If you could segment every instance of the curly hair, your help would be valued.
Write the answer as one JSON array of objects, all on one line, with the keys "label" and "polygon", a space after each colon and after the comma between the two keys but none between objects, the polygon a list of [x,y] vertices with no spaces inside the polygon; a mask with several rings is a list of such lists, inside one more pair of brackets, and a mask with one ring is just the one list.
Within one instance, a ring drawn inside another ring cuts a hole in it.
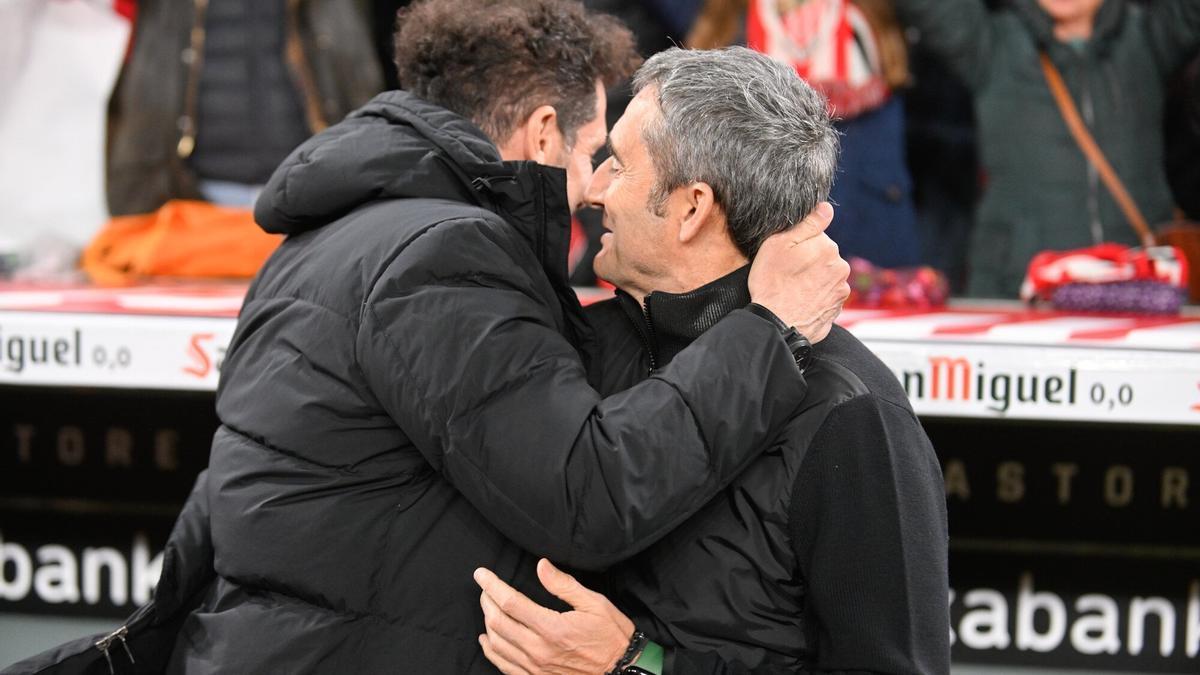
[{"label": "curly hair", "polygon": [[594,117],[597,79],[610,88],[627,79],[641,62],[631,32],[613,17],[587,10],[577,0],[419,0],[398,12],[394,52],[401,88],[474,121],[495,143],[502,143],[536,108],[549,104],[556,109],[560,130],[572,145],[576,130]]}]

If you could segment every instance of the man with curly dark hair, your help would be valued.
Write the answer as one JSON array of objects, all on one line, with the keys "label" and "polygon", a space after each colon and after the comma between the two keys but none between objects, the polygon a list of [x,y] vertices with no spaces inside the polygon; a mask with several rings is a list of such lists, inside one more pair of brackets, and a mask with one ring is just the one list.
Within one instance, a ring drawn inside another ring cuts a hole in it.
[{"label": "man with curly dark hair", "polygon": [[[460,1],[417,2],[399,12],[395,37],[395,60],[402,89],[427,102],[455,112],[473,123],[496,144],[502,159],[529,159],[567,168],[571,209],[578,208],[591,168],[591,157],[600,149],[606,136],[604,108],[606,89],[627,80],[640,62],[630,31],[611,16],[588,11],[578,2],[478,2]],[[540,156],[559,132],[564,142],[557,156]]]},{"label": "man with curly dark hair", "polygon": [[828,208],[763,243],[750,295],[762,308],[734,311],[642,384],[606,399],[589,385],[585,358],[595,337],[566,278],[569,208],[581,202],[591,174],[590,157],[606,142],[604,85],[626,76],[637,62],[627,30],[571,0],[425,0],[400,14],[397,56],[404,91],[387,92],[297,148],[272,176],[254,210],[262,228],[289,236],[260,272],[246,298],[224,365],[216,405],[220,421],[209,463],[167,547],[157,599],[91,652],[99,669],[136,658],[139,672],[494,673],[477,640],[483,628],[471,571],[484,565],[546,603],[535,573],[536,555],[581,568],[601,568],[635,554],[702,506],[768,446],[808,393],[786,326],[816,341],[823,338],[847,293],[847,267],[827,236]]}]

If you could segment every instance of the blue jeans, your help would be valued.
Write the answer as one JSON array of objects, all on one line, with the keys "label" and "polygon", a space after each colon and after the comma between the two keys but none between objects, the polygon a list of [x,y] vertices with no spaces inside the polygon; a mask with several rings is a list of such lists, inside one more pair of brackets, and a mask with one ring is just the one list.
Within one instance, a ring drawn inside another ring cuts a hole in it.
[{"label": "blue jeans", "polygon": [[198,183],[198,189],[205,200],[221,206],[252,208],[264,186],[260,185],[245,184],[227,181],[200,179]]}]

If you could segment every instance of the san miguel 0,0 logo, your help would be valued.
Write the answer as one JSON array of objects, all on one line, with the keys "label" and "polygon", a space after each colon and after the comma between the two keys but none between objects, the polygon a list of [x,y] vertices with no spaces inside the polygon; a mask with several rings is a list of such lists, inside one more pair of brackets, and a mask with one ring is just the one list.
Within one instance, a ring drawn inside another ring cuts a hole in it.
[{"label": "san miguel 0,0 logo", "polygon": [[55,318],[44,319],[38,318],[14,326],[11,322],[0,326],[0,377],[16,381],[62,383],[64,378],[93,377],[126,372],[134,365],[134,350],[128,341],[127,329],[107,326],[82,326],[61,321]]},{"label": "san miguel 0,0 logo", "polygon": [[6,332],[3,326],[0,326],[0,367],[14,374],[23,373],[29,366],[52,365],[70,367],[81,367],[83,362],[82,331],[76,327],[65,335],[34,335]]},{"label": "san miguel 0,0 logo", "polygon": [[1134,403],[1135,387],[1129,382],[1110,382],[1093,379],[1085,381],[1076,367],[1042,368],[1037,371],[1023,371],[1006,368],[989,368],[987,361],[959,356],[930,355],[921,368],[897,368],[897,375],[910,399],[916,403],[939,404],[969,404],[1002,415],[1018,409],[1068,408],[1083,405],[1095,410],[1109,410],[1128,407]]}]

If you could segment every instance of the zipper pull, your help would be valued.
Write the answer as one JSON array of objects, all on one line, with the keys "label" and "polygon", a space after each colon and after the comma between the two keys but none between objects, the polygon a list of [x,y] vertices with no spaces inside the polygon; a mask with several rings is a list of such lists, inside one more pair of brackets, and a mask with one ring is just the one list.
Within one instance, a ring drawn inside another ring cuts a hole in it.
[{"label": "zipper pull", "polygon": [[120,639],[122,646],[128,657],[131,665],[136,664],[136,662],[129,646],[126,640],[127,631],[126,627],[122,627],[117,637]]},{"label": "zipper pull", "polygon": [[521,199],[520,191],[516,176],[504,176],[482,177],[473,178],[472,185],[476,191],[504,195],[516,200]]},{"label": "zipper pull", "polygon": [[94,645],[105,657],[108,667],[110,675],[115,675],[115,667],[110,652],[111,647],[114,640],[120,640],[130,660],[131,664],[135,662],[131,651],[125,639],[128,633],[127,626],[122,626],[111,633],[96,641]]},{"label": "zipper pull", "polygon": [[106,637],[94,643],[96,648],[101,651],[105,658],[107,663],[110,675],[115,675],[115,670],[109,651],[110,641],[109,637]]}]

